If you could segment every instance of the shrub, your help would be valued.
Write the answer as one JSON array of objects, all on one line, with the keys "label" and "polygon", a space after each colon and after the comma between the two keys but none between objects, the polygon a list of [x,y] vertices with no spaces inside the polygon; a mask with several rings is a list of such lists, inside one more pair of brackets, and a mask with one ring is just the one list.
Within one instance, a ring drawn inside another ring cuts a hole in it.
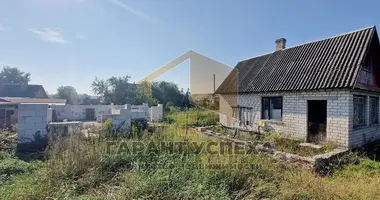
[{"label": "shrub", "polygon": [[11,131],[17,133],[18,131],[18,124],[16,123],[14,124],[12,124],[11,127]]},{"label": "shrub", "polygon": [[219,116],[216,112],[207,110],[202,110],[195,108],[190,108],[184,111],[179,111],[178,109],[174,109],[172,110],[164,116],[164,121],[171,124],[175,124],[181,126],[208,126],[217,124],[219,120]]},{"label": "shrub", "polygon": [[2,131],[0,131],[0,151],[2,152],[6,152],[13,155],[16,151],[17,143],[17,133],[4,130]]},{"label": "shrub", "polygon": [[28,163],[18,159],[11,155],[5,152],[0,152],[0,184],[3,184],[8,181],[12,179],[13,176],[19,175],[27,173],[30,173],[35,170],[40,166],[41,166],[41,162],[37,161],[32,162]]},{"label": "shrub", "polygon": [[112,128],[113,126],[112,121],[111,119],[107,119],[102,125],[102,131],[106,132],[107,136],[108,135],[112,132]]}]

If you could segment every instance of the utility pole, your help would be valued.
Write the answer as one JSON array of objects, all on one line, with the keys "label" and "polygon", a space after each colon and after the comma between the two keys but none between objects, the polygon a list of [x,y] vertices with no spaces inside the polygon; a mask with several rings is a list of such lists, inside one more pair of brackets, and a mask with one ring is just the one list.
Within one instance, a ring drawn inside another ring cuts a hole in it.
[{"label": "utility pole", "polygon": [[213,74],[213,90],[215,94],[215,74]]}]

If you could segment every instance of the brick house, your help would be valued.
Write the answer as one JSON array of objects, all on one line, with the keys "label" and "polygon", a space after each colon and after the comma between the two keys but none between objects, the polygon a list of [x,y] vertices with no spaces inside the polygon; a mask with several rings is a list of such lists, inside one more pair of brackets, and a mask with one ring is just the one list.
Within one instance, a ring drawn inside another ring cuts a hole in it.
[{"label": "brick house", "polygon": [[216,91],[220,96],[220,123],[227,126],[239,127],[243,129],[256,131],[263,129],[280,133],[309,142],[319,143],[326,141],[331,141],[342,147],[351,148],[357,147],[380,138],[379,109],[380,85],[380,48],[378,35],[375,26],[368,28],[288,48],[284,48],[287,41],[283,38],[276,40],[276,50],[271,53],[240,61]]}]

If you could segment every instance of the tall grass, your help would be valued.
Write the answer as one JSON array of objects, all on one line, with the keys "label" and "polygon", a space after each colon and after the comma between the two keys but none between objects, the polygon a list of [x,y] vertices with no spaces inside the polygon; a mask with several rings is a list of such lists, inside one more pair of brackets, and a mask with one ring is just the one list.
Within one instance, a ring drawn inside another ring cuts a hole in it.
[{"label": "tall grass", "polygon": [[[331,176],[321,177],[311,172],[294,166],[283,164],[261,155],[229,154],[211,154],[203,152],[198,154],[187,148],[180,150],[175,148],[171,151],[166,149],[152,148],[147,151],[118,152],[118,148],[111,148],[111,152],[107,152],[107,143],[112,142],[114,147],[119,147],[123,144],[132,145],[134,141],[158,145],[162,142],[176,141],[185,143],[210,141],[207,137],[197,135],[175,126],[170,126],[151,134],[126,139],[109,137],[86,138],[78,135],[67,138],[56,138],[50,144],[47,151],[48,160],[36,170],[26,174],[14,177],[11,182],[0,185],[0,195],[2,199],[44,199],[48,198],[69,199],[202,199],[345,199],[377,199],[379,195],[380,173],[379,163],[365,159],[358,165],[353,165],[337,171]],[[240,167],[227,166],[216,168],[198,167],[213,164],[240,164]]]},{"label": "tall grass", "polygon": [[178,109],[172,107],[169,112],[165,113],[164,117],[166,122],[173,124],[175,124],[181,126],[208,126],[217,124],[219,120],[219,116],[217,112],[209,110],[205,110],[194,108],[189,108],[184,111],[182,111]]}]

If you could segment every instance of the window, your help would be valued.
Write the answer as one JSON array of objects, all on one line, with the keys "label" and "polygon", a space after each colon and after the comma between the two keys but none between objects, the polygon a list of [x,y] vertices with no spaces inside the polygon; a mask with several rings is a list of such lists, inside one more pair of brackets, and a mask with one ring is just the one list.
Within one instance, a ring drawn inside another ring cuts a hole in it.
[{"label": "window", "polygon": [[354,106],[354,116],[353,123],[354,127],[356,126],[360,126],[365,125],[365,98],[367,97],[361,96],[354,96],[353,102]]},{"label": "window", "polygon": [[252,117],[252,108],[244,108],[243,111],[243,116],[242,120],[245,124],[245,125],[249,126],[247,125],[251,125]]},{"label": "window", "polygon": [[281,120],[282,118],[282,97],[263,97],[262,100],[262,119],[277,120]]},{"label": "window", "polygon": [[373,124],[379,123],[379,113],[378,115],[379,107],[379,99],[376,97],[370,97],[370,123]]}]

